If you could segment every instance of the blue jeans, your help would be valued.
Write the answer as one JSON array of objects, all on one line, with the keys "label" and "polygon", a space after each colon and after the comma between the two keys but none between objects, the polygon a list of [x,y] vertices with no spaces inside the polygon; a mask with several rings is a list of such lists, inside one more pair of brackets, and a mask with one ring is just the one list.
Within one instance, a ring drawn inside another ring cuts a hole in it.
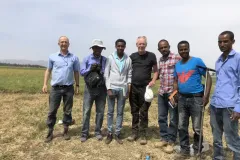
[{"label": "blue jeans", "polygon": [[[181,152],[183,152],[187,154],[190,152],[189,135],[188,129],[189,125],[189,119],[191,116],[192,122],[192,126],[194,133],[194,137],[193,148],[195,152],[197,152],[199,147],[200,134],[201,124],[201,118],[203,105],[203,101],[202,97],[185,97],[181,95],[179,95],[178,103],[179,121],[179,137],[181,149]],[[201,148],[202,150],[202,145]]]},{"label": "blue jeans", "polygon": [[112,88],[112,92],[114,96],[115,97],[109,98],[111,97],[107,96],[108,102],[108,114],[107,112],[108,119],[107,117],[108,132],[112,134],[113,132],[113,121],[114,115],[115,99],[117,99],[117,110],[116,125],[115,134],[118,135],[119,135],[122,128],[123,116],[124,108],[126,99],[123,96],[123,91],[121,90],[113,90]]},{"label": "blue jeans", "polygon": [[100,92],[100,94],[98,95],[92,95],[90,94],[88,89],[87,86],[85,86],[83,104],[83,121],[82,132],[82,136],[88,136],[89,134],[89,130],[91,110],[93,104],[95,101],[96,108],[95,129],[95,135],[100,135],[101,133],[101,129],[103,121],[104,116],[104,112],[106,100],[106,94],[107,96],[106,89],[107,88],[103,87],[99,88]]},{"label": "blue jeans", "polygon": [[[165,94],[161,95],[158,95],[158,122],[160,129],[160,136],[162,139],[163,140],[167,142],[175,142],[177,137],[178,123],[178,110],[176,106],[173,110],[173,108],[169,106],[168,102],[168,98],[169,94]],[[170,118],[170,122],[168,126],[168,110],[169,112]]]},{"label": "blue jeans", "polygon": [[214,153],[213,160],[224,160],[223,151],[222,139],[223,131],[226,138],[227,146],[233,151],[234,155],[234,160],[240,160],[240,138],[238,134],[238,121],[234,120],[234,121],[230,119],[231,115],[233,111],[233,108],[217,108],[211,105],[210,108],[210,121],[212,129],[213,137],[213,141]]}]

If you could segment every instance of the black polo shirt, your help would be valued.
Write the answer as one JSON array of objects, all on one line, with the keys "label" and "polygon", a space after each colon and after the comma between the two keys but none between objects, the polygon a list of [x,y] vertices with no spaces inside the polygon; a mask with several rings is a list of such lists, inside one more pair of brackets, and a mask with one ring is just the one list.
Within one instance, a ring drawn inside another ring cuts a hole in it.
[{"label": "black polo shirt", "polygon": [[154,53],[146,51],[147,52],[143,55],[139,55],[139,53],[138,52],[132,53],[130,57],[132,61],[132,70],[133,68],[132,75],[132,84],[135,85],[140,86],[144,86],[148,85],[148,84],[151,80],[151,75],[153,66],[157,64],[157,61],[156,56]]}]

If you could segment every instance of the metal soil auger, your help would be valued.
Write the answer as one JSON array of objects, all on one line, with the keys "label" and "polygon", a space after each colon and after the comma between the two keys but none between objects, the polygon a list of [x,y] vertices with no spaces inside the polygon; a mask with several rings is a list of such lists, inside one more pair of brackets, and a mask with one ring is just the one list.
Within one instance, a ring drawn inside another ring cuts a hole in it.
[{"label": "metal soil auger", "polygon": [[[198,155],[201,160],[201,155],[202,141],[203,135],[202,137],[203,133],[203,128],[204,116],[205,106],[202,107],[201,119],[201,123],[200,136],[199,144],[198,149]],[[201,66],[199,66],[197,65],[198,68],[201,68],[206,70],[205,77],[205,84],[204,91],[204,95],[206,95],[206,90],[207,86],[206,88],[208,77],[208,73],[209,71],[216,72],[216,70],[209,68]]]}]

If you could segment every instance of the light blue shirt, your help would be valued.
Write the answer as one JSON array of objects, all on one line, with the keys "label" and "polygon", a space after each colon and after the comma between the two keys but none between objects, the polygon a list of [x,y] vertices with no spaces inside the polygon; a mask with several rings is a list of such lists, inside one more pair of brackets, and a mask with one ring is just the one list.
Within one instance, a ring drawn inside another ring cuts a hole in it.
[{"label": "light blue shirt", "polygon": [[117,54],[117,52],[115,52],[114,55],[115,60],[118,67],[119,67],[119,70],[121,73],[124,66],[125,62],[125,56],[123,55],[124,56],[120,59]]},{"label": "light blue shirt", "polygon": [[[80,73],[83,77],[84,76],[90,71],[91,65],[95,63],[100,64],[100,57],[96,57],[92,54],[94,53],[91,54],[84,58],[82,64],[81,62]],[[106,57],[102,56],[102,66],[101,73],[103,74],[105,69],[106,59]]]},{"label": "light blue shirt", "polygon": [[211,105],[212,105],[217,108],[223,108],[234,107],[234,111],[240,113],[240,54],[233,50],[229,53],[229,54],[225,61],[223,61],[222,56],[222,54],[216,62],[215,66],[216,70],[216,84],[214,93],[211,100]]},{"label": "light blue shirt", "polygon": [[79,71],[80,65],[78,57],[71,53],[70,52],[65,56],[58,52],[59,53],[52,54],[49,56],[48,65],[48,69],[51,69],[52,71],[52,75],[51,86],[62,85],[73,85],[74,83],[74,71]]}]

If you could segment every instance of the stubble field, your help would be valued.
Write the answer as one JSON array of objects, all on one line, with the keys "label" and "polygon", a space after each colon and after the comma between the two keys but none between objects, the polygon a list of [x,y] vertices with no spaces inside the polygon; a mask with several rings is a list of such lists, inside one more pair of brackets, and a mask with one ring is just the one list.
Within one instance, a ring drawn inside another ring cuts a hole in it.
[{"label": "stubble field", "polygon": [[[174,159],[175,154],[166,154],[160,149],[154,147],[154,144],[159,141],[159,132],[157,111],[157,98],[155,97],[150,108],[149,113],[148,145],[141,146],[138,141],[131,143],[125,139],[131,134],[131,116],[129,103],[126,104],[124,114],[124,120],[122,134],[124,141],[123,146],[114,141],[107,146],[104,141],[98,142],[94,137],[95,105],[92,109],[91,120],[91,137],[85,143],[81,143],[79,139],[81,130],[82,110],[82,102],[83,81],[81,78],[80,89],[80,95],[74,95],[73,117],[76,121],[76,124],[71,126],[70,129],[71,140],[66,141],[61,137],[62,129],[62,125],[56,124],[54,132],[54,140],[50,143],[43,143],[47,132],[47,128],[45,122],[47,117],[48,107],[48,94],[42,94],[41,90],[43,82],[43,78],[44,70],[39,69],[8,68],[4,67],[0,69],[0,98],[1,96],[0,106],[1,110],[0,115],[0,159],[46,159],[44,160],[73,159],[100,160],[132,160],[136,159],[141,160],[145,159],[146,155],[150,155],[151,159],[156,160],[165,160]],[[205,140],[210,143],[210,150],[203,154],[203,159],[211,159],[212,151],[212,136],[208,113],[206,111],[204,122],[204,132]],[[106,104],[103,128],[103,133],[106,137],[107,129],[106,120],[107,106]],[[58,110],[57,121],[62,118],[62,106]],[[231,159],[231,152],[225,148],[227,155],[227,159]],[[159,82],[157,82],[154,91],[156,95]],[[192,140],[193,133],[190,125],[190,135]]]}]

